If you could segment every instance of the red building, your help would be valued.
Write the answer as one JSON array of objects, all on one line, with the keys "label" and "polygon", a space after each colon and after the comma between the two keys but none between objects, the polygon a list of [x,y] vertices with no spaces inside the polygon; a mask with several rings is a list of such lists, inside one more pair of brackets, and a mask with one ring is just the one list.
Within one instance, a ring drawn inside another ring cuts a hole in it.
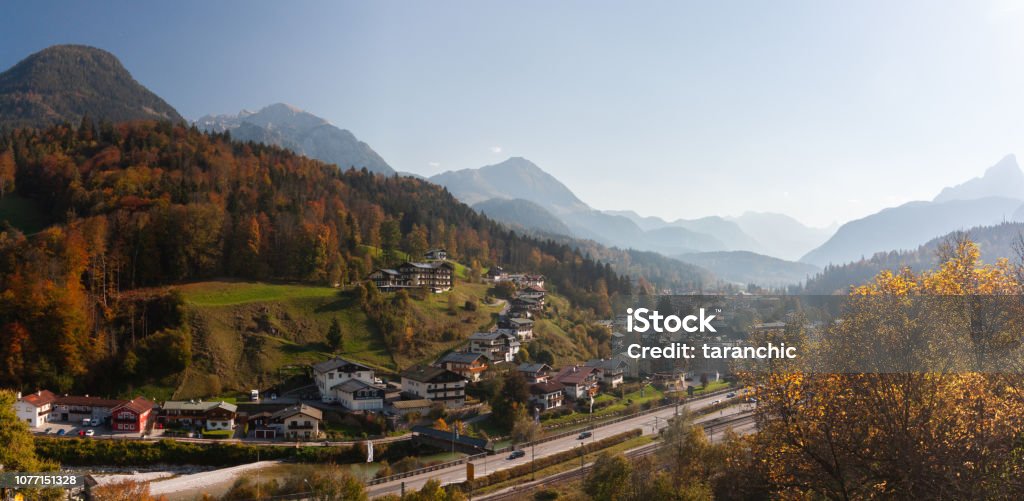
[{"label": "red building", "polygon": [[130,401],[124,403],[112,409],[111,426],[115,432],[141,432],[145,430],[151,413],[155,404],[140,396]]}]

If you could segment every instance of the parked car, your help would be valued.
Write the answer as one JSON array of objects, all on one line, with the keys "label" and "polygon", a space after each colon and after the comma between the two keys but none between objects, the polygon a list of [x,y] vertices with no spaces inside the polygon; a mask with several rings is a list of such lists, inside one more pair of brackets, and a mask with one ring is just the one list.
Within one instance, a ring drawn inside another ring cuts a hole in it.
[{"label": "parked car", "polygon": [[96,434],[95,433],[93,429],[89,429],[85,431],[85,436],[90,437],[92,437]]},{"label": "parked car", "polygon": [[56,434],[60,436],[64,435],[66,434],[66,430],[64,429],[59,429]]},{"label": "parked car", "polygon": [[521,450],[515,450],[508,456],[507,460],[512,460],[520,458],[525,456],[526,455],[525,451]]},{"label": "parked car", "polygon": [[52,427],[49,427],[44,430],[44,434],[50,434],[52,430]]},{"label": "parked car", "polygon": [[726,395],[726,398],[732,398],[736,397],[736,393],[735,392],[731,392]]},{"label": "parked car", "polygon": [[578,440],[583,440],[589,438],[593,436],[593,433],[589,431],[584,431],[578,435]]},{"label": "parked car", "polygon": [[721,400],[714,400],[712,404],[713,405],[717,405],[721,403]]}]

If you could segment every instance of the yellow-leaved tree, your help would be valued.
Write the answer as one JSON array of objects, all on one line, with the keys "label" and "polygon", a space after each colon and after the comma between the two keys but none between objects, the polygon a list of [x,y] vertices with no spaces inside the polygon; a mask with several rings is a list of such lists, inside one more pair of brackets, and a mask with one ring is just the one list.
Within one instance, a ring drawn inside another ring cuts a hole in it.
[{"label": "yellow-leaved tree", "polygon": [[852,289],[838,321],[823,329],[808,360],[750,376],[756,384],[759,403],[756,411],[760,428],[752,450],[772,490],[781,498],[880,499],[1012,499],[1024,493],[1024,402],[1019,365],[1024,326],[1019,269],[1005,260],[987,265],[980,262],[978,247],[964,236],[948,242],[939,254],[940,264],[935,271],[916,273],[908,269],[881,273],[870,284]]}]

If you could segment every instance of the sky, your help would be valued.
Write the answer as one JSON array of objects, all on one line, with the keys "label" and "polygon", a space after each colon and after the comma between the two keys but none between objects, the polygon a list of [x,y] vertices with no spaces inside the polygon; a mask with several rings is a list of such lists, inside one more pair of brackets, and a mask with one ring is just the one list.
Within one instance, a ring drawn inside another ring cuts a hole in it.
[{"label": "sky", "polygon": [[630,210],[671,219],[765,211],[786,213],[812,226],[848,221],[907,201],[933,198],[942,188],[975,177],[1007,154],[1024,152],[1024,0],[920,1],[570,1],[331,1],[275,2],[226,0],[165,2],[9,2],[0,7],[0,68],[6,68],[35,51],[60,42],[92,45],[115,53],[135,77],[190,119],[286,102],[323,117],[367,142],[396,169],[425,175],[498,163],[511,155],[528,158],[569,186],[583,201],[598,209]]}]

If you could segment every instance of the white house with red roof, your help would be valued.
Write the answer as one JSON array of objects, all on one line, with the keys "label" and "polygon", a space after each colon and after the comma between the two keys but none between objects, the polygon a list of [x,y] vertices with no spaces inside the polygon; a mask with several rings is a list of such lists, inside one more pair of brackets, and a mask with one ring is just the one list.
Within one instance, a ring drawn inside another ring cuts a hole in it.
[{"label": "white house with red roof", "polygon": [[18,399],[14,405],[17,417],[19,420],[28,424],[30,428],[40,428],[47,422],[51,420],[54,403],[58,396],[47,390],[42,390],[23,396],[19,395]]}]

